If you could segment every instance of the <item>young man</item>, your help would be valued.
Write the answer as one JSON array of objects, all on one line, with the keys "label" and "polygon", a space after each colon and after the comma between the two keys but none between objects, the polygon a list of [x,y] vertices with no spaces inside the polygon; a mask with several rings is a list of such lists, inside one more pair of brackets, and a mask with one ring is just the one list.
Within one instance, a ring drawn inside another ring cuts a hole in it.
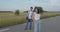
[{"label": "young man", "polygon": [[25,29],[25,30],[29,30],[28,31],[32,29],[32,12],[33,14],[32,10],[33,12],[33,7],[30,7],[30,10],[28,11],[27,18]]}]

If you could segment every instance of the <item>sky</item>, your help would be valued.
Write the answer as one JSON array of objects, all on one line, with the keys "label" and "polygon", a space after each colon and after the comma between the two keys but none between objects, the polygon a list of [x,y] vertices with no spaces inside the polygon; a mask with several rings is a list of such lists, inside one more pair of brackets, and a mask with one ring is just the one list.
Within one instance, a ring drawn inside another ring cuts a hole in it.
[{"label": "sky", "polygon": [[60,0],[0,0],[0,11],[14,11],[18,9],[21,11],[25,11],[30,9],[28,8],[32,6],[33,7],[38,6],[39,7],[43,7],[43,10],[48,11],[60,11]]}]

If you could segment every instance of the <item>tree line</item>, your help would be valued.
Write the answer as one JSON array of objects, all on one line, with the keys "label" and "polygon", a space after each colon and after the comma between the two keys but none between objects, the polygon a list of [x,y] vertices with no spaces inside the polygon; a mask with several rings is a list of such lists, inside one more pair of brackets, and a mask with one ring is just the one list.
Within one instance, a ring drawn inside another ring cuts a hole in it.
[{"label": "tree line", "polygon": [[[45,11],[44,11],[42,7],[36,7],[33,9],[38,8],[40,12],[40,13],[47,12]],[[19,9],[18,11],[17,9],[15,12],[15,15],[19,15],[20,13]],[[26,10],[25,12],[27,12]]]}]

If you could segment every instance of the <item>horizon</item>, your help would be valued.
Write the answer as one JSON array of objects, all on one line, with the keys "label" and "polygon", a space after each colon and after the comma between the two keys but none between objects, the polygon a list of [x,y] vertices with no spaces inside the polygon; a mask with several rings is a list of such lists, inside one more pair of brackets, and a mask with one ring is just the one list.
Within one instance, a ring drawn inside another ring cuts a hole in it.
[{"label": "horizon", "polygon": [[33,9],[35,6],[43,7],[43,10],[48,11],[60,11],[60,0],[36,0],[38,1],[34,0],[0,0],[0,11],[14,11],[18,9],[21,11],[24,11],[29,10],[29,9],[32,5]]}]

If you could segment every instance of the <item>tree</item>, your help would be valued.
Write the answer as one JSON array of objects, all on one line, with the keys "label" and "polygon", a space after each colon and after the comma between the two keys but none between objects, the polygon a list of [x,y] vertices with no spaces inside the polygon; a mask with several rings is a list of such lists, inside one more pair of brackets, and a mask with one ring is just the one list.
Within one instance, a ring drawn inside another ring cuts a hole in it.
[{"label": "tree", "polygon": [[42,7],[35,7],[34,9],[35,11],[35,8],[38,8],[40,12],[41,13],[45,12],[44,11]]},{"label": "tree", "polygon": [[20,11],[19,13],[19,10],[16,10],[15,13],[15,15],[19,15]]}]

